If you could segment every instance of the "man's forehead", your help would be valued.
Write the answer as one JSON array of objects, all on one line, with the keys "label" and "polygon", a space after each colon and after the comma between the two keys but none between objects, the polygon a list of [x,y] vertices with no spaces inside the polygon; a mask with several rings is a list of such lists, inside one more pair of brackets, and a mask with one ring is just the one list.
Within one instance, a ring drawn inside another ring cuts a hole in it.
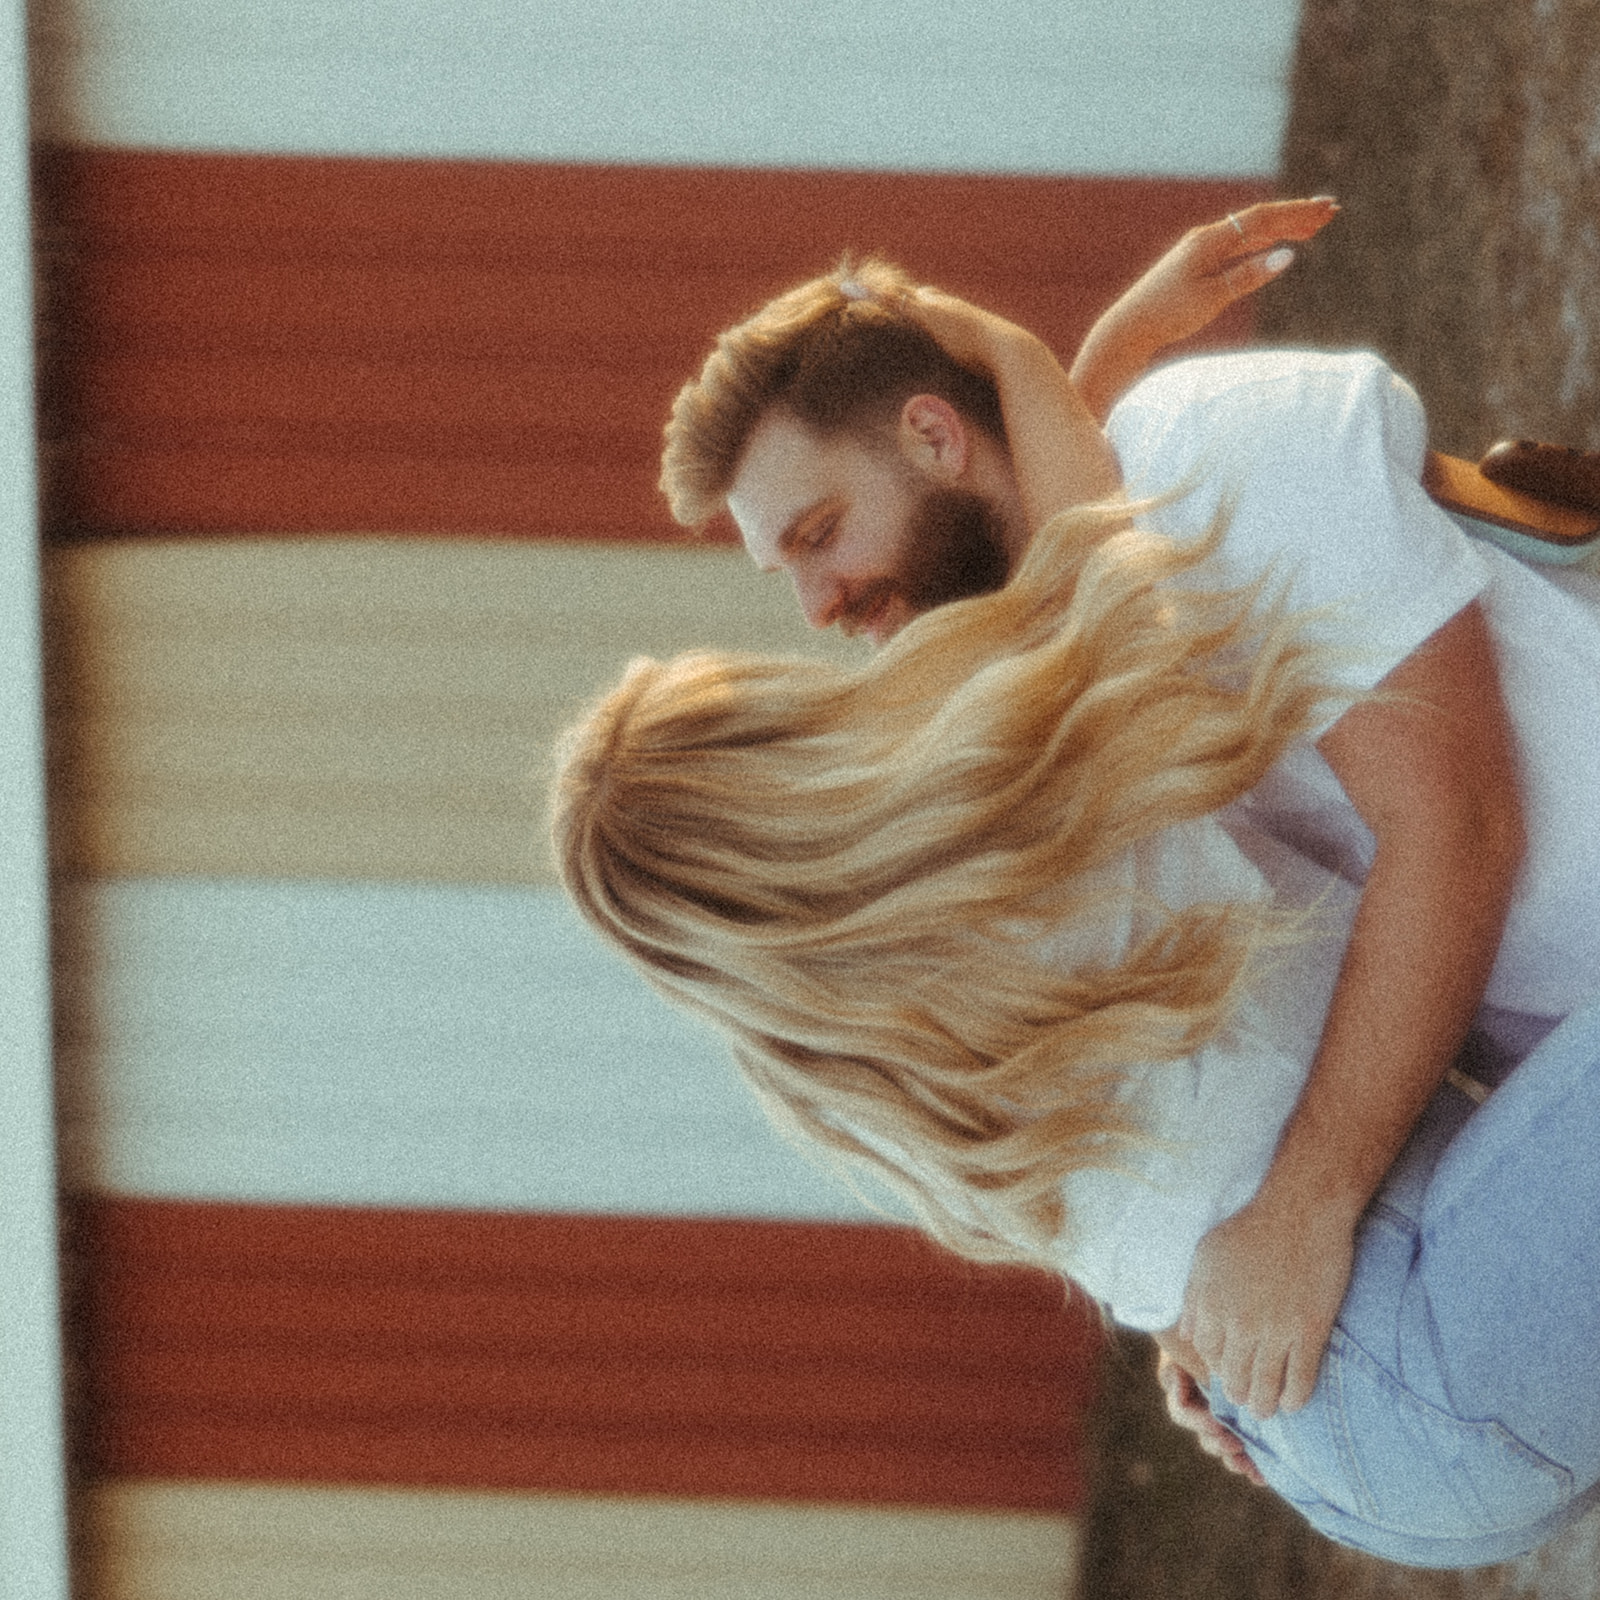
[{"label": "man's forehead", "polygon": [[785,409],[773,408],[765,413],[752,429],[733,476],[730,496],[792,487],[799,488],[811,481],[841,454],[841,447],[849,447],[849,438],[823,438]]}]

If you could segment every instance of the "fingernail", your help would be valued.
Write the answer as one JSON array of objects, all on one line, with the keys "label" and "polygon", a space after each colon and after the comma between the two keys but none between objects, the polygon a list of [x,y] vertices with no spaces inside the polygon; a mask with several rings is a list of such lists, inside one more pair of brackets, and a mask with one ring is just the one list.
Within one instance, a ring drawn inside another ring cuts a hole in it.
[{"label": "fingernail", "polygon": [[1285,247],[1274,250],[1265,259],[1263,263],[1264,269],[1273,274],[1280,273],[1289,267],[1295,259],[1293,250]]},{"label": "fingernail", "polygon": [[1334,196],[1325,194],[1312,197],[1314,203],[1337,206],[1339,203]]}]

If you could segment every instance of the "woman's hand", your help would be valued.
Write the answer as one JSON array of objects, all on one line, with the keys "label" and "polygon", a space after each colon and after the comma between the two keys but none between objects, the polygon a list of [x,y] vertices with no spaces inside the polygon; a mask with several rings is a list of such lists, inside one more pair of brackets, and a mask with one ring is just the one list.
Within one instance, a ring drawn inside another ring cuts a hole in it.
[{"label": "woman's hand", "polygon": [[909,319],[921,325],[950,357],[968,368],[993,378],[1020,352],[1043,348],[1042,341],[1019,325],[956,296],[931,287],[919,287],[899,300],[897,308]]},{"label": "woman's hand", "polygon": [[1163,1390],[1169,1415],[1177,1425],[1194,1434],[1201,1450],[1217,1459],[1226,1469],[1258,1485],[1265,1485],[1265,1479],[1247,1453],[1241,1440],[1214,1417],[1198,1384],[1188,1372],[1163,1349],[1158,1360],[1157,1376]]},{"label": "woman's hand", "polygon": [[1259,203],[1212,224],[1191,229],[1100,317],[1081,346],[1070,373],[1092,411],[1102,422],[1119,396],[1137,379],[1161,350],[1202,330],[1231,305],[1277,278],[1294,260],[1293,245],[1311,238],[1336,215],[1340,207],[1329,197]]},{"label": "woman's hand", "polygon": [[1309,1401],[1353,1265],[1355,1218],[1334,1212],[1282,1211],[1260,1196],[1206,1234],[1195,1253],[1178,1332],[1231,1400],[1266,1419],[1279,1408],[1296,1411]]}]

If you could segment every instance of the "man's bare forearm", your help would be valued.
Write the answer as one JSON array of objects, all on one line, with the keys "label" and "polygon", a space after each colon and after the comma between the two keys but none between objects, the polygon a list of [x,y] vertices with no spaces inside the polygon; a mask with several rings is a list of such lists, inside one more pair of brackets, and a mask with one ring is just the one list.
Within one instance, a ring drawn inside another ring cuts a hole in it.
[{"label": "man's bare forearm", "polygon": [[1259,1198],[1290,1216],[1323,1209],[1354,1227],[1462,1045],[1493,967],[1510,899],[1519,852],[1499,827],[1465,828],[1454,837],[1405,841],[1381,847],[1366,883],[1311,1077],[1286,1129]]},{"label": "man's bare forearm", "polygon": [[1323,753],[1375,834],[1377,845],[1310,1080],[1285,1133],[1264,1190],[1360,1215],[1460,1047],[1481,999],[1497,954],[1525,844],[1513,743],[1486,625],[1476,604],[1456,617],[1386,681],[1381,698],[1352,708],[1322,741]]},{"label": "man's bare forearm", "polygon": [[1349,1278],[1356,1222],[1398,1153],[1469,1029],[1495,960],[1523,849],[1520,799],[1512,739],[1486,626],[1475,604],[1455,617],[1386,679],[1378,696],[1349,709],[1319,745],[1378,843],[1311,1074],[1257,1196],[1202,1238],[1192,1266],[1180,1331],[1232,1399],[1264,1415],[1309,1399],[1321,1355]]}]

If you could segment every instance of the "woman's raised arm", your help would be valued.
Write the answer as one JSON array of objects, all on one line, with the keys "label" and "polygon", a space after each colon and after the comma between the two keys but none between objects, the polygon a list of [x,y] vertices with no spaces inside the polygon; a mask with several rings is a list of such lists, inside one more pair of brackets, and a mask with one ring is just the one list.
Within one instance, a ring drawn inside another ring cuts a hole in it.
[{"label": "woman's raised arm", "polygon": [[1138,379],[1163,350],[1201,331],[1230,306],[1275,279],[1294,261],[1293,245],[1310,239],[1338,213],[1339,205],[1329,196],[1314,199],[1262,202],[1208,225],[1191,229],[1097,319],[1075,357],[1069,374],[1092,414],[1103,423],[1118,398]]}]

